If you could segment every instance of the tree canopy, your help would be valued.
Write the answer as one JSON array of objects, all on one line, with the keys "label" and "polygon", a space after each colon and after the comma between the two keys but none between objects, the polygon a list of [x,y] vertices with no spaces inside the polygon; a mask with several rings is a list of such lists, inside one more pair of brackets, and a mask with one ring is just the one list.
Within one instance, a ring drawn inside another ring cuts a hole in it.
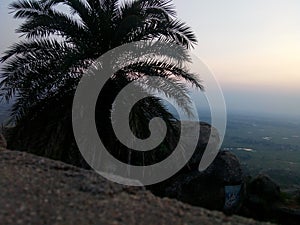
[{"label": "tree canopy", "polygon": [[[3,65],[1,73],[0,96],[8,101],[14,97],[11,120],[16,125],[11,137],[13,147],[27,149],[36,153],[60,159],[72,163],[75,145],[72,133],[71,117],[72,101],[77,86],[85,70],[99,57],[110,50],[127,43],[144,40],[157,40],[168,43],[172,43],[182,47],[182,61],[188,61],[188,54],[183,50],[191,48],[197,43],[196,37],[190,27],[177,18],[174,5],[171,0],[135,0],[129,1],[107,0],[21,0],[11,3],[10,9],[15,18],[24,20],[20,27],[16,30],[23,38],[8,49],[1,58]],[[125,68],[114,75],[102,91],[103,97],[97,111],[100,126],[108,126],[108,120],[114,98],[120,89],[134,79],[132,72],[137,73],[138,77],[146,75],[159,76],[172,80],[180,78],[201,89],[203,89],[198,76],[184,69],[172,64],[157,60],[150,60]],[[142,124],[149,119],[146,115],[159,116],[169,121],[174,118],[158,98],[153,97],[144,102],[133,115],[133,123]],[[179,85],[179,89],[188,102],[187,88]],[[178,93],[170,91],[170,96],[176,98]],[[146,91],[152,88],[147,87],[140,91]]]}]

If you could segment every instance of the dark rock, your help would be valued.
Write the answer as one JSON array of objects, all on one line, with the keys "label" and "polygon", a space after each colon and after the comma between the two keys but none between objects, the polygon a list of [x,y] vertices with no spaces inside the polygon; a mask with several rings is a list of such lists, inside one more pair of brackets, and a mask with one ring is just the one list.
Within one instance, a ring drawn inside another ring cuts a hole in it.
[{"label": "dark rock", "polygon": [[188,203],[192,205],[205,207],[205,208],[222,210],[224,205],[225,197],[224,188],[221,184],[216,182],[212,176],[208,176],[202,173],[196,171],[185,174],[182,174],[178,176],[175,182],[165,189],[165,195],[168,197],[175,198],[181,201]]},{"label": "dark rock", "polygon": [[[204,151],[207,146],[209,141],[209,138],[211,138],[210,142],[209,145],[210,144],[212,148],[217,149],[220,142],[220,140],[218,132],[216,128],[214,128],[209,124],[204,122],[200,122],[200,135],[199,136],[197,146],[191,158],[186,165],[185,169],[190,171],[197,170],[198,170],[199,165],[203,155]],[[187,125],[185,126],[191,127],[197,125],[198,125],[199,122],[190,122],[185,124]],[[181,134],[187,137],[190,135],[188,134]],[[177,123],[177,125],[179,130],[180,123]]]},{"label": "dark rock", "polygon": [[168,180],[150,188],[154,193],[159,195],[178,199],[179,200],[196,206],[200,206],[216,210],[223,210],[225,203],[225,186],[242,185],[242,170],[239,161],[235,155],[227,151],[220,151],[213,163],[203,173],[196,170],[192,171],[182,172],[174,176]]},{"label": "dark rock", "polygon": [[221,183],[224,185],[236,185],[241,184],[243,179],[243,175],[241,166],[240,162],[236,156],[232,153],[228,151],[220,151],[217,156],[213,163],[212,163],[204,173],[208,175],[213,176],[216,181]]},{"label": "dark rock", "polygon": [[260,174],[254,178],[249,178],[245,183],[245,190],[242,207],[240,210],[239,214],[249,217],[255,218],[259,220],[279,219],[281,210],[279,210],[282,198],[281,195],[280,188],[271,178],[264,174]]},{"label": "dark rock", "polygon": [[247,189],[246,189],[248,200],[253,202],[257,201],[264,202],[269,202],[274,203],[280,201],[281,197],[280,193],[280,189],[279,185],[274,182],[269,176],[262,174],[260,174],[249,182],[247,185]]},{"label": "dark rock", "polygon": [[134,187],[128,187],[116,184],[106,180],[94,172],[76,168],[63,163],[39,157],[30,154],[10,151],[0,151],[0,204],[1,208],[0,213],[0,223],[7,225],[14,224],[25,225],[30,224],[34,225],[45,224],[62,224],[66,225],[76,224],[80,225],[93,224],[122,225],[129,224],[150,225],[155,224],[165,225],[170,224],[174,225],[185,224],[195,225],[197,224],[208,225],[229,224],[233,225],[248,224],[257,225],[263,223],[237,216],[228,217],[222,213],[194,207],[179,202],[175,200],[165,199],[161,199],[144,190],[144,188]]},{"label": "dark rock", "polygon": [[[183,169],[167,180],[158,184],[148,187],[153,193],[159,196],[175,198],[179,200],[193,205],[205,207],[211,209],[220,210],[224,209],[226,197],[225,186],[234,186],[242,184],[242,171],[240,163],[236,156],[230,152],[224,151],[219,152],[213,163],[203,172],[199,172],[198,168],[204,152],[208,144],[211,145],[212,149],[217,149],[220,142],[218,131],[210,125],[200,121],[200,135],[198,140],[197,147],[191,158]],[[195,122],[191,122],[186,124],[186,126],[191,126],[199,125]],[[233,210],[237,205],[235,201],[234,205],[229,211]],[[189,134],[182,134],[188,137]]]}]

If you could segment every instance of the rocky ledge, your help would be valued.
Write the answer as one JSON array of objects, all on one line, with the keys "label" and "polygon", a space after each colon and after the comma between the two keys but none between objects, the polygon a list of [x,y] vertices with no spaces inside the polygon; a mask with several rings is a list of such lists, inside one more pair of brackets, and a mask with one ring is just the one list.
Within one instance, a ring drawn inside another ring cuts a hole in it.
[{"label": "rocky ledge", "polygon": [[0,150],[0,218],[1,224],[86,224],[174,224],[200,224],[204,225],[227,224],[267,224],[237,216],[233,216],[229,217],[220,212],[212,211],[187,205],[171,199],[155,197],[154,195],[142,188],[135,188],[119,185],[108,181],[91,171],[84,170],[59,162],[21,152],[14,151]]}]

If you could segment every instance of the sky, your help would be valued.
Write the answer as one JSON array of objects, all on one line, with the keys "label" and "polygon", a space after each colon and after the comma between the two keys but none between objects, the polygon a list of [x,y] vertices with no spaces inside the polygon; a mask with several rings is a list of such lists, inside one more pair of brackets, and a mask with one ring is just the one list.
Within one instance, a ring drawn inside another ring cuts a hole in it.
[{"label": "sky", "polygon": [[296,0],[208,0],[191,0],[187,1],[174,0],[180,18],[192,27],[198,38],[198,45],[193,52],[205,63],[215,75],[223,90],[228,111],[234,111],[283,115],[291,115],[300,118],[300,77],[300,1]]},{"label": "sky", "polygon": [[[225,97],[228,112],[247,112],[253,114],[287,115],[300,118],[300,75],[300,0],[294,0],[187,0],[173,0],[178,13],[178,17],[192,27],[198,39],[198,44],[192,52],[205,63],[214,74],[222,89]],[[0,53],[4,52],[7,47],[17,40],[18,36],[14,32],[20,22],[13,19],[12,15],[8,15],[8,5],[12,0],[1,0],[0,9],[0,28],[1,32]]]}]

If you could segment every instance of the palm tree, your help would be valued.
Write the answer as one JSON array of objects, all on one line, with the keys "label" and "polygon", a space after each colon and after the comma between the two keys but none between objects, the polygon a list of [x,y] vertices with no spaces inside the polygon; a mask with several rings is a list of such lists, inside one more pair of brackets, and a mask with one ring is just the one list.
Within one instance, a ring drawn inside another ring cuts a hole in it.
[{"label": "palm tree", "polygon": [[[36,153],[69,162],[78,164],[78,157],[72,132],[71,116],[72,102],[75,90],[84,71],[97,58],[113,48],[131,42],[143,40],[159,40],[170,43],[175,43],[186,49],[191,48],[196,44],[196,37],[188,26],[176,18],[176,14],[171,0],[136,0],[123,2],[116,0],[20,0],[9,5],[16,18],[24,19],[24,23],[16,30],[24,38],[9,48],[0,60],[3,64],[0,85],[2,98],[8,101],[14,99],[11,120],[15,125],[15,129],[11,132],[11,147],[27,149]],[[102,91],[103,96],[101,103],[101,107],[97,107],[99,123],[110,136],[108,120],[114,99],[119,90],[133,79],[128,73],[134,71],[143,74],[147,74],[163,76],[169,79],[174,76],[180,77],[201,89],[202,87],[197,76],[173,65],[153,60],[140,65],[135,65],[130,68],[125,68],[120,73],[113,76]],[[173,118],[158,98],[151,98],[139,111],[139,121],[147,115],[140,112],[150,112],[154,115],[160,115],[170,122]],[[189,59],[183,50],[183,60]],[[182,88],[182,93],[186,94],[186,90]],[[103,138],[108,140],[109,136]]]}]

